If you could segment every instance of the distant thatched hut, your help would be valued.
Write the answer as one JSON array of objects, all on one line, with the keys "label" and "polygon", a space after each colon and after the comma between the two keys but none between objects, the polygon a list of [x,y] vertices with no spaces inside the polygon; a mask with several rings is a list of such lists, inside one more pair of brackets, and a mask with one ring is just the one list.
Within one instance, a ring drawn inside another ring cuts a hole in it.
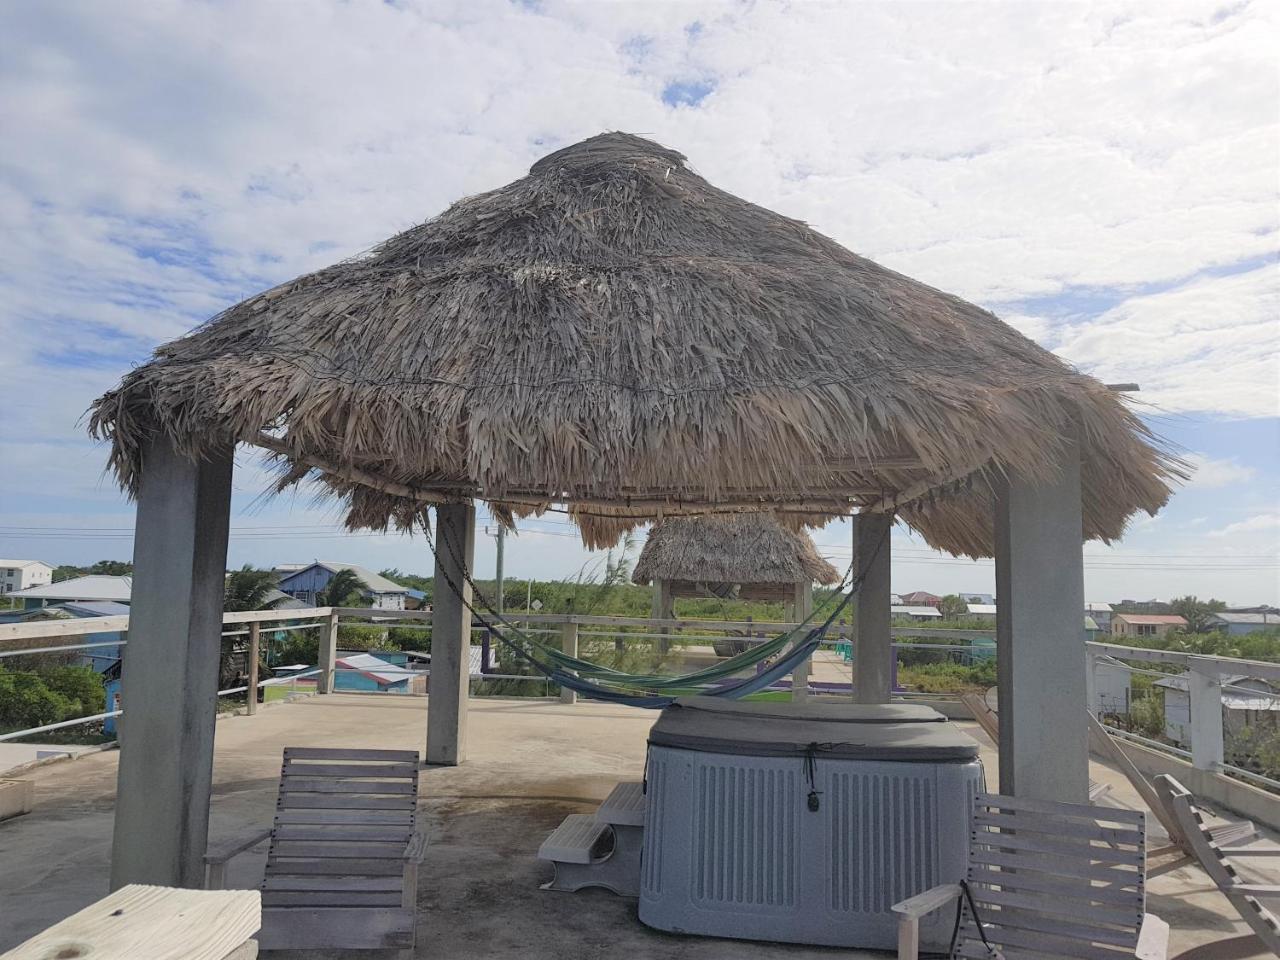
[{"label": "distant thatched hut", "polygon": [[640,585],[652,583],[662,601],[655,604],[655,618],[669,618],[675,597],[712,596],[794,604],[797,589],[815,582],[829,586],[839,580],[839,571],[819,555],[811,537],[807,533],[786,528],[768,513],[668,518],[652,529],[633,571],[632,581]]},{"label": "distant thatched hut", "polygon": [[[780,602],[784,605],[784,620],[792,620],[810,610],[812,583],[831,585],[839,580],[839,571],[818,554],[815,544],[807,532],[786,528],[770,513],[671,517],[656,525],[650,533],[631,577],[636,584],[653,584],[652,619],[674,619],[676,597],[709,597]],[[742,651],[742,642],[725,641],[714,644],[717,653],[725,657]]]}]

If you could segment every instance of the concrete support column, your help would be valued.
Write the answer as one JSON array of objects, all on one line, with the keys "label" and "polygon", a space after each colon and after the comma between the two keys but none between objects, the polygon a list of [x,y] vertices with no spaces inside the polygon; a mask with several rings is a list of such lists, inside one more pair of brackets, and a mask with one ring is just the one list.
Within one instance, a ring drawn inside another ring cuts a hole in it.
[{"label": "concrete support column", "polygon": [[259,666],[261,624],[255,621],[249,624],[248,679],[247,701],[246,710],[248,715],[256,715],[258,700]]},{"label": "concrete support column", "polygon": [[317,693],[328,694],[335,690],[335,675],[339,617],[336,611],[329,614],[326,625],[320,628],[318,667],[321,671],[317,676]]},{"label": "concrete support column", "polygon": [[854,517],[854,574],[863,578],[855,603],[854,681],[853,690],[854,699],[860,703],[889,703],[892,695],[894,654],[892,642],[891,589],[891,562],[890,539],[895,516],[891,513],[870,513]]},{"label": "concrete support column", "polygon": [[439,505],[436,509],[436,547],[426,761],[431,764],[456,765],[465,761],[467,706],[469,697],[471,612],[472,591],[467,577],[474,568],[475,508],[471,503]]},{"label": "concrete support column", "polygon": [[156,440],[144,450],[136,513],[133,584],[128,644],[125,650],[121,701],[125,711],[119,722],[120,753],[110,881],[113,890],[132,882],[194,888],[203,887],[211,783],[231,487],[233,448],[229,443],[209,459],[196,463],[179,454],[167,440]]},{"label": "concrete support column", "polygon": [[1219,771],[1224,763],[1224,739],[1222,705],[1222,678],[1212,664],[1201,666],[1193,662],[1192,669],[1188,672],[1190,721],[1189,732],[1193,767],[1209,771]]},{"label": "concrete support column", "polygon": [[[811,581],[795,584],[795,589],[791,615],[796,622],[802,622],[811,614],[813,607]],[[806,659],[794,669],[792,677],[792,701],[807,701],[809,694],[810,660]],[[798,634],[797,639],[803,639]]]},{"label": "concrete support column", "polygon": [[1013,474],[1001,481],[995,497],[995,565],[997,596],[997,650],[1000,729],[1000,793],[1028,798],[1082,803],[1088,800],[1088,767],[1082,543],[1082,518],[1079,450],[1073,441],[1058,460],[1055,480],[1039,485]]},{"label": "concrete support column", "polygon": [[[567,655],[576,657],[578,653],[578,624],[574,622],[568,622],[561,625],[561,637],[562,651]],[[576,703],[577,695],[575,691],[566,687],[560,687],[560,702],[570,704]]]}]

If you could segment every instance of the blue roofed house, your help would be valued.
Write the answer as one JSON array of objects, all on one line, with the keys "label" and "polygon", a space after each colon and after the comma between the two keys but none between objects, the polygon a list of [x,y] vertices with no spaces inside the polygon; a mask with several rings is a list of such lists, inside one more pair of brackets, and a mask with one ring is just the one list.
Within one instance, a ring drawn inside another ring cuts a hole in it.
[{"label": "blue roofed house", "polygon": [[[74,619],[100,617],[128,616],[129,608],[127,604],[115,601],[70,601],[42,607],[33,607],[12,611],[0,616],[0,622],[13,622],[32,623],[53,619]],[[120,644],[124,643],[125,630],[111,630],[88,634],[75,638],[77,644],[106,644],[76,651],[75,665],[88,666],[101,673],[120,658]]]},{"label": "blue roofed house", "polygon": [[1238,636],[1280,627],[1280,612],[1241,612],[1225,611],[1209,615],[1209,621],[1213,628],[1232,636]]},{"label": "blue roofed house", "polygon": [[308,565],[302,566],[290,564],[275,568],[281,575],[279,587],[285,593],[310,605],[315,605],[320,594],[339,571],[348,570],[355,574],[365,585],[364,596],[372,601],[371,606],[376,609],[402,610],[406,608],[407,588],[360,566],[332,562],[316,561]]}]

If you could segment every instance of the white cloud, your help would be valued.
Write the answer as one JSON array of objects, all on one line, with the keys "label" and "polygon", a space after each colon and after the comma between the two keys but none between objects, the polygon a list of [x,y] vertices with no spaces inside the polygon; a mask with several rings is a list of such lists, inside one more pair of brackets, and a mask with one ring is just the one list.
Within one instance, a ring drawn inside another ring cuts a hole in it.
[{"label": "white cloud", "polygon": [[1215,459],[1199,453],[1192,453],[1183,457],[1191,466],[1193,473],[1188,485],[1203,488],[1215,488],[1248,482],[1257,476],[1257,469],[1240,463],[1235,458]]},{"label": "white cloud", "polygon": [[1137,381],[1142,387],[1138,400],[1174,412],[1199,411],[1246,417],[1263,417],[1280,415],[1280,289],[1274,263],[1238,274],[1197,280],[1171,290],[1130,299],[1094,319],[1082,320],[1061,333],[1055,351],[1105,381]]},{"label": "white cloud", "polygon": [[1209,532],[1208,537],[1219,538],[1264,532],[1275,530],[1280,530],[1280,512],[1270,512],[1256,515],[1246,519]]},{"label": "white cloud", "polygon": [[[77,421],[91,400],[155,346],[257,289],[355,253],[466,196],[519,178],[542,153],[605,129],[627,129],[673,145],[718,186],[811,223],[847,246],[924,281],[1001,310],[1017,328],[1106,380],[1140,380],[1143,399],[1168,410],[1257,418],[1277,412],[1276,280],[1277,212],[1273,161],[1280,143],[1273,51],[1279,41],[1276,4],[993,4],[982,9],[946,4],[539,3],[533,10],[501,0],[167,3],[0,4],[0,126],[6,131],[0,186],[0,463],[10,495],[68,498],[118,503]],[[674,81],[710,82],[713,91],[696,107],[668,108],[660,95]],[[1198,486],[1255,482],[1237,462],[1205,459]],[[534,536],[560,557],[573,541]],[[1068,294],[1067,307],[1021,301]],[[260,477],[243,473],[237,484],[248,493]]]}]

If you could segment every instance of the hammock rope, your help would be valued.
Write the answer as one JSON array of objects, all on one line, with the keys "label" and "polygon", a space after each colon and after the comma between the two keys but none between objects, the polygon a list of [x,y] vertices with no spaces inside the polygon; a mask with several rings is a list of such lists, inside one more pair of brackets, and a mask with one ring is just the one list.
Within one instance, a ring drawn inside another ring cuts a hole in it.
[{"label": "hammock rope", "polygon": [[[798,631],[811,623],[818,612],[812,610],[803,622],[756,648],[716,666],[681,676],[630,675],[564,654],[535,639],[484,602],[487,613],[479,610],[465,596],[460,584],[446,573],[444,577],[449,587],[467,610],[506,647],[551,681],[593,699],[653,709],[670,705],[677,697],[642,691],[696,686],[739,672],[780,650]],[[766,688],[789,673],[811,656],[832,624],[858,593],[872,563],[889,535],[887,526],[865,568],[852,577],[847,595],[839,591],[853,573],[856,558],[833,594],[842,598],[821,625],[808,631],[804,639],[777,661],[755,675],[735,684],[704,691],[705,695],[737,699]],[[576,665],[605,682],[614,683],[613,688],[589,681],[564,667],[548,665],[539,660],[529,648],[543,653],[550,659]],[[450,556],[475,595],[485,597],[475,583],[468,568],[450,543]],[[433,552],[437,551],[429,526],[424,522],[424,533]],[[487,614],[492,614],[511,635],[499,629]],[[760,654],[761,647],[767,648],[769,653]]]}]

